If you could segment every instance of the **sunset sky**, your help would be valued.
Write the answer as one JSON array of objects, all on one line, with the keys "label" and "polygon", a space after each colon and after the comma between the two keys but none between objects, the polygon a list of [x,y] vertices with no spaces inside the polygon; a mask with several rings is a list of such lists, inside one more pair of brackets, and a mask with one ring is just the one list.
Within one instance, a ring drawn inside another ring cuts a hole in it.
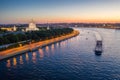
[{"label": "sunset sky", "polygon": [[120,0],[0,0],[0,23],[6,23],[4,24],[11,23],[27,23],[32,19],[34,19],[35,22],[39,23],[43,23],[50,22],[48,23],[65,22],[69,22],[67,23],[74,22],[109,22],[120,22]]}]

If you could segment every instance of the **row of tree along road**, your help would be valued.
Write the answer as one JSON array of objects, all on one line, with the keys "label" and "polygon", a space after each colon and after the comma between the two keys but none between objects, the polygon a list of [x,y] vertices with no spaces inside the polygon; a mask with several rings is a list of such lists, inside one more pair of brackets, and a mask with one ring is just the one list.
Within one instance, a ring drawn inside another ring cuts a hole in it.
[{"label": "row of tree along road", "polygon": [[27,44],[34,42],[42,41],[45,40],[50,39],[64,35],[69,34],[73,32],[73,29],[71,28],[62,28],[60,29],[53,29],[47,30],[47,29],[36,31],[25,32],[23,33],[24,32],[17,34],[13,34],[13,33],[6,35],[0,37],[0,46],[1,46],[8,44],[6,45],[10,44],[14,44],[12,45],[0,48],[0,50],[4,50],[12,48],[21,46]]}]

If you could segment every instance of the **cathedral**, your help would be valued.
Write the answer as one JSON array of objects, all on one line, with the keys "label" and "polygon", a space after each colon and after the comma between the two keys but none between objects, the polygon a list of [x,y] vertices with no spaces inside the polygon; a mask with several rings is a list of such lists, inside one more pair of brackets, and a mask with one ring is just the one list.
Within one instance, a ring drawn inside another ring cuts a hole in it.
[{"label": "cathedral", "polygon": [[26,31],[36,31],[40,29],[38,27],[37,29],[35,22],[33,20],[29,23],[29,27],[26,28]]}]

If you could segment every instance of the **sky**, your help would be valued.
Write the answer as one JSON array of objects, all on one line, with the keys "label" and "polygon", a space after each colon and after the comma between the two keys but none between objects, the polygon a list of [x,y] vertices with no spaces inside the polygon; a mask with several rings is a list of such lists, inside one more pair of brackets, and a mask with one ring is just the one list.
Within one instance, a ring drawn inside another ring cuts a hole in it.
[{"label": "sky", "polygon": [[4,24],[13,23],[27,23],[32,19],[37,23],[54,23],[65,22],[69,23],[74,22],[78,22],[95,23],[109,23],[107,22],[113,23],[120,22],[120,0],[0,0],[0,23]]}]

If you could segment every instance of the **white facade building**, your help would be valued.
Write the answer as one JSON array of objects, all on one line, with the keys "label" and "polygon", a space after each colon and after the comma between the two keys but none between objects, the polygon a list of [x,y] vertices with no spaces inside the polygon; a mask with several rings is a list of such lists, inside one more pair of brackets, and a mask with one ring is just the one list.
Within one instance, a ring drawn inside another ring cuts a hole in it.
[{"label": "white facade building", "polygon": [[29,23],[29,27],[25,29],[27,30],[25,31],[36,31],[40,29],[36,27],[36,25],[33,21],[32,19],[32,22]]},{"label": "white facade building", "polygon": [[47,27],[47,30],[50,30],[49,24]]},{"label": "white facade building", "polygon": [[17,29],[15,25],[14,24],[13,31],[16,31]]}]

